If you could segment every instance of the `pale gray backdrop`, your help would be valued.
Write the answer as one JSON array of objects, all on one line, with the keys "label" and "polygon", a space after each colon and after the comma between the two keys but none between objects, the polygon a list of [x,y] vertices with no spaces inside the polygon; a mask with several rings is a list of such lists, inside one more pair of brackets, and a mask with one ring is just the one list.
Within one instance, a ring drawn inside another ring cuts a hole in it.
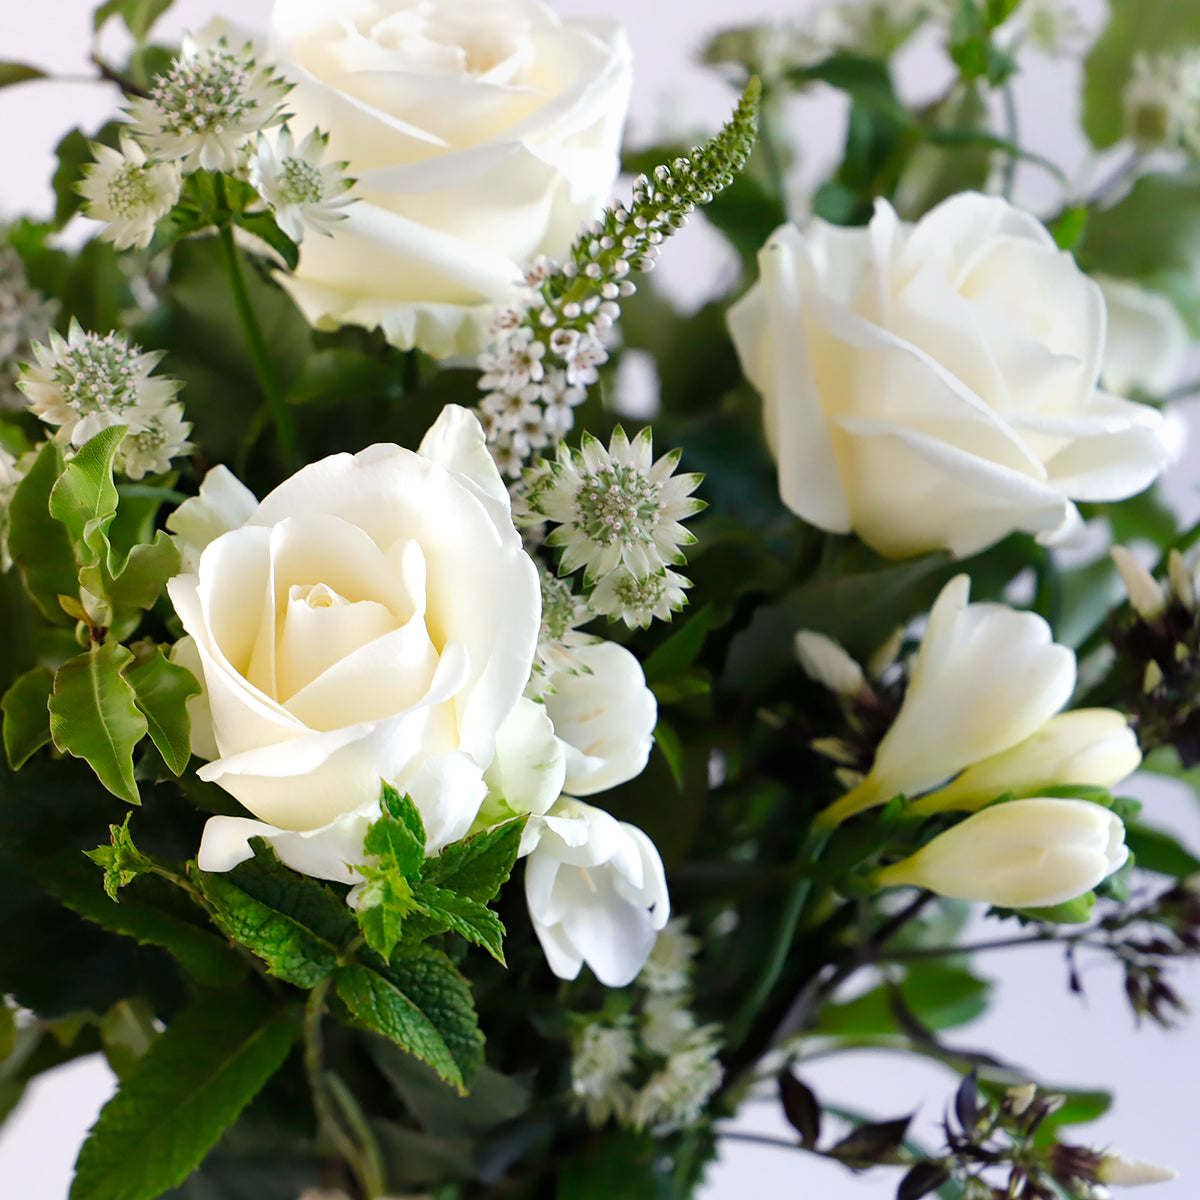
[{"label": "pale gray backdrop", "polygon": [[[1002,981],[993,1013],[953,1037],[961,1045],[984,1047],[1063,1086],[1112,1087],[1119,1097],[1109,1117],[1080,1131],[1083,1138],[1178,1167],[1183,1178],[1147,1193],[1159,1200],[1186,1200],[1199,1194],[1200,1142],[1194,1135],[1195,1071],[1200,1062],[1200,1023],[1169,1034],[1150,1027],[1136,1032],[1121,995],[1120,974],[1107,966],[1087,973],[1087,1003],[1067,996],[1061,957],[1054,949],[1006,951],[980,963],[981,972]],[[614,14],[628,25],[637,67],[631,130],[644,139],[662,127],[709,129],[728,113],[732,92],[692,62],[707,30],[748,19],[801,15],[815,6],[807,0],[552,0],[564,15]],[[41,1079],[0,1134],[0,1197],[24,1200],[65,1200],[77,1145],[111,1090],[111,1074],[96,1058],[65,1067]],[[53,144],[73,124],[94,128],[110,115],[117,96],[110,89],[88,83],[33,84],[0,92],[0,142],[5,150],[0,180],[0,216],[47,209]],[[824,1099],[887,1117],[919,1108],[922,1136],[937,1144],[936,1124],[955,1082],[945,1071],[902,1057],[876,1053],[812,1065],[805,1074]],[[726,1141],[721,1160],[711,1171],[703,1200],[755,1197],[887,1197],[895,1194],[896,1176],[862,1180],[798,1152]],[[0,60],[22,59],[65,73],[84,73],[90,33],[91,0],[0,0]],[[1028,143],[1074,172],[1086,158],[1076,121],[1077,76],[1073,69],[1031,56],[1019,90],[1022,123]],[[844,108],[834,96],[819,92],[795,105],[794,118],[805,152],[796,182],[798,194],[836,160],[844,128]],[[666,252],[661,276],[684,304],[698,304],[722,270],[721,246],[697,224]],[[271,0],[181,0],[161,28],[164,39],[221,14],[261,28]],[[1200,808],[1186,790],[1157,781],[1136,790],[1151,801],[1153,819],[1200,845]],[[901,86],[912,97],[934,96],[951,76],[945,61],[929,44],[917,44],[901,60]],[[1188,453],[1168,481],[1176,501],[1191,521],[1200,515],[1196,484],[1199,459]],[[738,1129],[787,1136],[772,1096],[747,1105]],[[1019,196],[1032,206],[1049,197],[1036,173],[1021,172]],[[1077,0],[1076,9],[1091,27],[1102,19],[1103,0]],[[1180,970],[1183,992],[1200,1001],[1200,975]]]}]

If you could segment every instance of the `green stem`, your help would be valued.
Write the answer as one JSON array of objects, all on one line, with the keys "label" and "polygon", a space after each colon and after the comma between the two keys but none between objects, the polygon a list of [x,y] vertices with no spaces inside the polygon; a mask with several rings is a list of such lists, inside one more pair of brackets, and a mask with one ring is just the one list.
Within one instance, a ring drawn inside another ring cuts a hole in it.
[{"label": "green stem", "polygon": [[[280,454],[284,464],[290,471],[298,468],[297,437],[293,415],[280,388],[270,361],[265,339],[249,298],[231,223],[222,222],[219,235],[234,303],[242,328],[246,346],[256,378],[265,397],[275,427]],[[218,197],[225,204],[224,179],[218,175]]]},{"label": "green stem", "polygon": [[1018,147],[1019,137],[1019,129],[1015,98],[1015,89],[1009,80],[1004,86],[1002,92],[1006,129],[1006,135],[1013,148],[1008,154],[1003,171],[1002,182],[1002,193],[1005,199],[1011,201],[1014,188],[1019,155]]}]

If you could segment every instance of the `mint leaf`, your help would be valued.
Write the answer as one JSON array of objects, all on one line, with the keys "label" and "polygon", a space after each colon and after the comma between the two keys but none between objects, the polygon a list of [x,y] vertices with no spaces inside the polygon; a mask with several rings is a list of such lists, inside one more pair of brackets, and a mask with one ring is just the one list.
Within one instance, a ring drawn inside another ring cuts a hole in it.
[{"label": "mint leaf", "polygon": [[25,587],[43,615],[53,624],[62,625],[66,619],[57,597],[78,594],[78,570],[70,540],[64,527],[49,514],[49,498],[62,466],[61,451],[51,442],[47,441],[11,499],[8,542],[10,554],[22,577]]},{"label": "mint leaf", "polygon": [[159,646],[150,660],[128,672],[127,679],[133,689],[135,704],[146,719],[150,736],[169,769],[177,776],[183,773],[190,759],[190,722],[186,707],[187,698],[201,693],[200,685],[190,671],[168,660]]},{"label": "mint leaf", "polygon": [[520,818],[446,847],[439,856],[427,859],[422,869],[422,881],[484,903],[493,899],[510,876],[517,857],[525,818]]},{"label": "mint leaf", "polygon": [[10,766],[16,771],[38,750],[51,740],[48,705],[53,686],[54,674],[47,667],[38,666],[20,676],[11,686],[0,701],[0,708],[3,712],[3,737],[5,752]]},{"label": "mint leaf", "polygon": [[407,879],[397,872],[363,867],[367,883],[360,894],[357,914],[359,925],[370,947],[385,960],[389,959],[401,935],[401,927],[405,919],[417,906],[413,899],[413,890]]},{"label": "mint leaf", "polygon": [[395,870],[408,879],[419,876],[425,857],[425,833],[419,813],[410,798],[401,795],[390,785],[384,783],[382,799],[383,815],[370,828],[364,840],[364,848],[367,854],[381,857],[381,868]]},{"label": "mint leaf", "polygon": [[473,944],[483,947],[502,965],[506,965],[503,950],[504,927],[497,915],[482,902],[423,881],[414,886],[413,896],[423,915],[406,924],[405,934],[418,940],[447,931],[455,933]]},{"label": "mint leaf", "polygon": [[133,688],[122,673],[134,658],[128,649],[118,643],[108,643],[67,661],[56,671],[53,692],[49,701],[51,735],[56,749],[87,761],[106,788],[132,805],[141,803],[133,773],[132,751],[148,730],[147,720],[136,705]]},{"label": "mint leaf", "polygon": [[254,992],[233,990],[201,997],[177,1018],[141,1058],[104,1109],[80,1153],[69,1200],[153,1200],[184,1181],[283,1062],[300,1029],[291,1016]]},{"label": "mint leaf", "polygon": [[128,813],[122,825],[110,825],[110,845],[98,847],[95,851],[85,852],[86,856],[105,869],[104,888],[112,902],[118,902],[120,889],[139,876],[152,870],[154,864],[136,848],[128,828],[132,813]]}]

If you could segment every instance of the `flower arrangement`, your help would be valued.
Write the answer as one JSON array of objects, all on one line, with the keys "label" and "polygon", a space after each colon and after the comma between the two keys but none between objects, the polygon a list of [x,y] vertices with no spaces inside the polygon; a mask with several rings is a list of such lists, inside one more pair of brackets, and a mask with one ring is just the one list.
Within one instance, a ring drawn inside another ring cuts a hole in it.
[{"label": "flower arrangement", "polygon": [[[94,15],[131,35],[128,60],[95,62],[126,98],[109,123],[60,143],[54,216],[11,222],[0,245],[0,604],[5,615],[0,783],[2,1112],[40,1072],[100,1049],[121,1081],[80,1151],[69,1200],[692,1197],[741,1103],[765,1092],[795,1130],[794,1149],[893,1177],[898,1200],[1090,1200],[1173,1173],[1090,1144],[1074,1127],[1104,1108],[945,1036],[985,1003],[973,960],[992,944],[1059,944],[1075,992],[1086,955],[1116,962],[1136,1017],[1169,1025],[1182,1013],[1170,967],[1200,951],[1200,860],[1118,789],[1140,767],[1197,783],[1198,526],[1186,530],[1155,488],[1179,441],[1171,407],[1200,310],[1193,236],[1200,199],[1200,16],[1174,0],[1116,0],[1093,45],[1061,0],[852,0],[792,26],[724,29],[704,53],[736,86],[728,123],[700,144],[623,153],[633,185],[618,185],[632,62],[614,23],[563,19],[539,0],[277,0],[265,31],[218,22],[169,47],[152,36],[170,0],[107,0]],[[880,1041],[949,1069],[943,1145],[914,1142],[908,1122],[834,1113],[805,1082],[806,1060]],[[1012,99],[1028,54],[1085,55],[1082,122],[1094,148],[1118,164],[1099,187],[1083,187],[1021,146]],[[676,311],[644,278],[697,210],[728,241],[741,265],[721,296],[690,316]],[[787,96],[820,85],[847,94],[845,157],[811,197],[792,195]],[[932,37],[955,66],[946,94],[917,108],[898,97],[889,63],[912,36]],[[655,366],[654,428],[628,404],[618,371],[637,352]],[[1058,183],[1058,201],[1036,214],[1013,203],[1017,166],[1031,160]],[[4,63],[0,86],[38,86],[38,66]]]}]

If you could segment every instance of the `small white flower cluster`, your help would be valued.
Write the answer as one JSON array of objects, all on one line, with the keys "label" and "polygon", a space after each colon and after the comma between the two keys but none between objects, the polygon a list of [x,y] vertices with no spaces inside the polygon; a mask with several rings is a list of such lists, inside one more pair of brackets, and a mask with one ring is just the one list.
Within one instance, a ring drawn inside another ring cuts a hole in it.
[{"label": "small white flower cluster", "polygon": [[1011,31],[1020,42],[1029,44],[1046,57],[1055,57],[1075,50],[1085,36],[1086,29],[1079,14],[1072,5],[1061,0],[1023,0],[1002,27],[1002,31]]},{"label": "small white flower cluster", "polygon": [[515,480],[530,457],[561,441],[574,425],[574,409],[583,402],[609,356],[604,340],[620,315],[619,301],[637,292],[630,274],[652,270],[662,242],[685,223],[691,212],[729,185],[747,158],[755,140],[761,87],[755,82],[746,92],[727,126],[702,148],[633,181],[631,208],[611,208],[582,232],[563,266],[541,257],[526,272],[527,296],[520,304],[500,310],[492,323],[492,343],[479,358],[480,389],[487,393],[479,406],[490,449],[502,471]]},{"label": "small white flower cluster", "polygon": [[522,505],[533,520],[545,520],[555,525],[545,544],[563,549],[559,570],[564,574],[583,568],[590,610],[633,626],[647,626],[655,617],[666,620],[685,605],[686,578],[668,568],[686,562],[680,547],[697,540],[679,523],[705,506],[691,495],[702,479],[699,474],[673,475],[681,454],[675,450],[653,461],[652,434],[646,427],[630,442],[619,426],[607,449],[591,434],[585,434],[579,451],[560,443],[556,461],[530,468],[522,482]]},{"label": "small white flower cluster", "polygon": [[720,1026],[699,1026],[690,1008],[691,964],[699,942],[687,932],[684,920],[674,919],[659,933],[655,948],[637,982],[646,990],[637,1019],[627,1014],[608,1024],[598,1020],[586,1023],[575,1042],[572,1061],[572,1090],[581,1103],[590,1124],[597,1127],[612,1119],[628,1127],[665,1136],[695,1123],[724,1078],[719,1060]]},{"label": "small white flower cluster", "polygon": [[32,343],[48,337],[59,308],[58,301],[47,299],[31,286],[23,263],[17,251],[10,246],[0,246],[0,407],[11,409],[24,407],[24,400],[17,388],[21,360],[32,354]]},{"label": "small white flower cluster", "polygon": [[28,399],[30,409],[48,425],[57,426],[55,441],[64,446],[80,446],[105,428],[123,424],[129,431],[119,451],[117,468],[135,481],[147,474],[168,471],[172,459],[193,449],[187,438],[192,426],[183,420],[183,406],[173,400],[181,385],[173,379],[150,376],[163,354],[143,351],[116,333],[101,335],[86,331],[73,319],[66,339],[51,331],[48,344],[34,343],[35,364],[27,365],[18,386]]},{"label": "small white flower cluster", "polygon": [[28,455],[23,459],[18,459],[4,447],[0,445],[0,571],[6,572],[12,567],[13,563],[8,547],[9,518],[11,501],[30,464]]},{"label": "small white flower cluster", "polygon": [[1134,57],[1132,73],[1123,95],[1127,134],[1143,153],[1155,149],[1181,149],[1200,157],[1200,49],[1189,48],[1155,55],[1140,53]]}]

